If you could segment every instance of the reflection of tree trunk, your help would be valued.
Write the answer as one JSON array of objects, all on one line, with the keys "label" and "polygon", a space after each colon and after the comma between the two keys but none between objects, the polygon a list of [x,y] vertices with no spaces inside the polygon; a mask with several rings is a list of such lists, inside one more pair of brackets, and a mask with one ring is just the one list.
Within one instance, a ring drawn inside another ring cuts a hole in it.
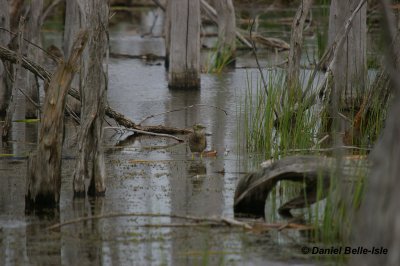
[{"label": "reflection of tree trunk", "polygon": [[57,207],[60,199],[61,179],[61,153],[63,142],[65,98],[74,75],[74,69],[76,69],[79,59],[87,40],[87,32],[81,32],[74,45],[74,50],[67,63],[60,65],[50,82],[45,98],[43,108],[43,115],[40,126],[39,141],[36,154],[33,154],[28,158],[26,196],[26,210],[47,207]]},{"label": "reflection of tree trunk", "polygon": [[[46,217],[37,217],[39,222],[30,223],[26,225],[25,234],[26,241],[25,244],[25,251],[20,258],[18,258],[16,264],[45,265],[62,265],[62,257],[61,232],[54,232],[43,229],[47,227],[60,222],[60,213],[57,211],[53,213],[46,213]],[[16,245],[13,249],[24,249],[24,247]],[[22,263],[23,259],[29,259]]]},{"label": "reflection of tree trunk", "polygon": [[[343,45],[338,52],[336,61],[333,67],[333,77],[335,90],[340,96],[339,107],[349,110],[360,105],[360,101],[365,90],[365,86],[367,70],[366,65],[366,36],[367,32],[366,17],[367,4],[365,3],[358,12],[352,22],[351,28],[347,36]],[[356,7],[360,2],[360,0],[351,0],[347,1],[333,0],[330,7],[329,30],[328,45],[331,46],[337,34],[344,25],[353,12]]]},{"label": "reflection of tree trunk", "polygon": [[168,87],[172,88],[200,88],[200,5],[199,0],[171,0],[171,14],[170,51]]},{"label": "reflection of tree trunk", "polygon": [[[88,190],[88,194],[93,195],[103,195],[105,192],[105,167],[104,156],[101,145],[102,143],[102,128],[106,102],[106,75],[103,69],[103,59],[107,46],[108,10],[108,1],[95,0],[90,2],[81,0],[79,3],[85,13],[81,14],[89,31],[89,41],[87,50],[82,61],[81,72],[81,98],[82,102],[81,121],[81,126],[79,140],[79,154],[76,169],[74,175],[74,191],[76,195],[82,196],[85,192],[85,177],[90,177],[90,185]],[[93,162],[91,171],[89,171],[89,161]]]},{"label": "reflection of tree trunk", "polygon": [[301,90],[299,87],[299,80],[300,64],[301,56],[303,41],[303,32],[304,24],[312,5],[313,0],[302,0],[293,21],[292,27],[289,56],[289,64],[287,72],[287,79],[289,94],[296,99],[300,99],[301,94]]},{"label": "reflection of tree trunk", "polygon": [[[0,116],[4,116],[6,109],[8,105],[8,101],[11,95],[10,86],[9,82],[6,80],[9,80],[7,68],[7,63],[0,60]],[[7,0],[0,0],[0,6],[2,7],[0,10],[0,27],[10,31],[10,27],[9,6]],[[1,30],[0,33],[0,45],[7,46],[10,40],[10,36],[8,32]]]}]

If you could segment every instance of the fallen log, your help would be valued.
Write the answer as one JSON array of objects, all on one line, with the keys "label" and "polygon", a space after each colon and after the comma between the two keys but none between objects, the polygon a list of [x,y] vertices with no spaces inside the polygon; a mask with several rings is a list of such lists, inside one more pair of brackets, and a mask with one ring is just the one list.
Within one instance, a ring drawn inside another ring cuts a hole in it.
[{"label": "fallen log", "polygon": [[[278,211],[282,216],[291,217],[290,210],[292,209],[303,208],[320,200],[326,197],[329,191],[331,176],[336,173],[337,162],[335,158],[312,156],[291,156],[275,162],[271,162],[259,171],[249,174],[240,179],[236,188],[234,199],[234,210],[235,216],[248,215],[265,218],[264,208],[265,210],[265,204],[269,194],[279,181],[290,181],[304,183],[304,187],[297,197],[292,199],[281,206]],[[344,180],[352,180],[358,175],[360,168],[365,171],[367,167],[365,160],[353,160],[349,158],[343,160],[343,165],[339,172],[344,176]],[[323,191],[316,191],[320,187]]]},{"label": "fallen log", "polygon": [[[106,107],[105,114],[109,117],[115,120],[117,124],[125,127],[134,129],[156,133],[171,134],[187,134],[193,131],[189,129],[183,129],[172,127],[165,126],[161,125],[151,126],[141,126],[136,124],[131,120],[122,114],[107,105]],[[22,56],[21,61],[22,67],[28,70],[43,80],[48,84],[52,78],[52,74],[47,70],[45,68],[26,57]],[[17,61],[17,55],[14,51],[10,50],[3,46],[0,46],[0,58],[15,64]],[[68,94],[74,98],[80,101],[80,93],[76,89],[70,88]]]}]

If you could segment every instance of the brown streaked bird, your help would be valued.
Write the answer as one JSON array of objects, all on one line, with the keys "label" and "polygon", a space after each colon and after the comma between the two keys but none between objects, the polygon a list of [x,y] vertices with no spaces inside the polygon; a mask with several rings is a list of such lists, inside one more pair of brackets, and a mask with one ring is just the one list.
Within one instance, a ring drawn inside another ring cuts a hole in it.
[{"label": "brown streaked bird", "polygon": [[193,126],[193,132],[189,134],[189,146],[192,153],[196,152],[201,153],[204,151],[207,145],[205,130],[206,127],[200,124],[196,124],[194,125]]}]

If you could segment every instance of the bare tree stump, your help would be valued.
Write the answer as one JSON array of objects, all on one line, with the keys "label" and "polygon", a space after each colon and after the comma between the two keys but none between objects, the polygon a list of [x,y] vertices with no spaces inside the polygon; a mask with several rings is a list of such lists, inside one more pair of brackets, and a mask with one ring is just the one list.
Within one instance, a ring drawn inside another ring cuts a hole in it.
[{"label": "bare tree stump", "polygon": [[218,14],[217,18],[218,26],[218,50],[219,56],[225,57],[227,56],[232,60],[231,64],[234,64],[235,55],[236,51],[236,23],[234,6],[231,0],[214,0],[215,9]]},{"label": "bare tree stump", "polygon": [[[81,87],[81,99],[82,103],[81,120],[81,127],[79,135],[79,152],[76,169],[74,175],[73,187],[75,196],[85,196],[85,178],[90,178],[90,185],[88,189],[88,194],[94,196],[99,196],[104,195],[106,189],[105,184],[105,177],[106,173],[105,168],[104,156],[102,148],[102,138],[103,132],[102,128],[106,104],[106,74],[103,69],[103,63],[104,55],[108,46],[107,40],[108,18],[108,1],[97,0],[89,1],[79,0],[84,12],[81,15],[87,26],[89,31],[89,39],[88,48],[85,52],[80,74],[81,81],[85,81]],[[92,161],[92,169],[89,169],[89,162]]]},{"label": "bare tree stump", "polygon": [[200,4],[199,0],[171,0],[171,18],[170,45],[170,51],[168,85],[171,88],[200,88]]},{"label": "bare tree stump", "polygon": [[[364,94],[367,75],[367,59],[366,55],[367,35],[367,20],[366,22],[367,2],[360,9],[353,20],[348,34],[342,47],[339,49],[335,63],[332,70],[335,90],[340,96],[340,100],[339,107],[349,110],[360,106],[362,98]],[[344,26],[348,19],[352,14],[355,8],[360,2],[360,0],[350,0],[348,1],[336,0],[331,1],[329,22],[328,43],[328,48],[332,45],[337,35]]]},{"label": "bare tree stump", "polygon": [[299,7],[293,20],[290,44],[289,58],[288,61],[289,65],[287,71],[287,81],[289,93],[289,97],[294,97],[294,99],[299,100],[302,94],[302,91],[299,85],[300,63],[302,50],[303,40],[303,32],[304,24],[312,5],[313,0],[302,0]]},{"label": "bare tree stump", "polygon": [[79,62],[81,53],[83,52],[87,39],[87,32],[82,30],[79,34],[74,44],[72,53],[67,63],[62,62],[51,80],[45,97],[43,109],[43,117],[40,125],[39,142],[36,153],[30,155],[28,161],[26,195],[25,197],[27,210],[38,209],[49,207],[57,207],[59,202],[61,183],[61,155],[63,140],[65,99]]},{"label": "bare tree stump", "polygon": [[[10,86],[9,82],[7,81],[9,78],[7,74],[9,71],[6,70],[7,66],[5,62],[0,61],[0,116],[4,116],[8,105],[8,101],[11,95]],[[2,7],[0,10],[0,27],[1,27],[7,30],[11,30],[10,29],[9,5],[7,0],[0,0],[0,6]],[[10,40],[10,36],[9,33],[3,30],[0,30],[0,45],[7,46]]]},{"label": "bare tree stump", "polygon": [[[72,49],[73,41],[80,28],[84,27],[83,23],[79,9],[78,2],[75,0],[65,1],[65,19],[63,41],[63,51],[66,59],[68,58]],[[71,96],[67,96],[67,105],[71,108],[74,113],[80,114],[81,109],[81,105],[79,101],[75,99]],[[77,88],[80,92],[79,72],[74,78],[71,85],[73,88]]]}]

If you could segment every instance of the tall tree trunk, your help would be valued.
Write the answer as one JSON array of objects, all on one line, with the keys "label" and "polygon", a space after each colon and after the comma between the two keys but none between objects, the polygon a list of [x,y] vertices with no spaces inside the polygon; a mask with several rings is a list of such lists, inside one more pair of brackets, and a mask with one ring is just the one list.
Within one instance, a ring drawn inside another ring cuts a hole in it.
[{"label": "tall tree trunk", "polygon": [[[9,78],[7,74],[10,71],[7,71],[8,63],[0,61],[0,116],[4,116],[7,108],[9,99],[11,94],[9,81],[8,83]],[[10,30],[10,22],[9,11],[10,13],[8,0],[0,0],[0,27],[4,28],[4,30],[0,30],[0,45],[7,47],[10,40],[10,35],[6,30]]]},{"label": "tall tree trunk", "polygon": [[67,63],[61,63],[51,80],[46,93],[43,108],[43,115],[40,126],[39,141],[36,153],[30,155],[28,161],[27,174],[26,199],[26,210],[39,209],[50,207],[50,208],[57,207],[59,202],[61,185],[61,166],[62,160],[61,155],[63,143],[64,121],[65,98],[68,92],[72,80],[78,65],[81,54],[85,46],[87,39],[87,32],[83,31],[78,36],[75,42],[73,51]]},{"label": "tall tree trunk", "polygon": [[[29,15],[27,20],[26,31],[25,35],[28,40],[40,46],[41,44],[41,37],[40,33],[41,29],[41,16],[43,8],[43,0],[31,0],[29,10],[30,10]],[[25,104],[26,109],[25,114],[26,118],[38,118],[38,112],[37,107],[30,101],[32,100],[37,103],[39,103],[39,89],[37,77],[30,73],[25,70],[24,71],[27,77],[26,84],[26,92],[31,99],[26,99]],[[39,55],[40,51],[35,47],[26,42],[24,44],[24,50],[27,54],[29,58],[33,59],[35,62],[39,62]]]},{"label": "tall tree trunk", "polygon": [[214,0],[214,5],[218,15],[217,17],[218,25],[218,39],[219,45],[218,50],[219,56],[225,57],[227,56],[233,60],[232,63],[234,63],[235,54],[236,50],[236,23],[234,6],[231,0]]},{"label": "tall tree trunk", "polygon": [[[71,51],[74,38],[81,28],[85,26],[82,20],[83,19],[81,14],[77,0],[69,0],[65,2],[65,19],[63,41],[63,49],[65,57],[68,58]],[[67,104],[76,114],[80,114],[81,109],[81,105],[79,101],[68,95],[67,98]],[[81,75],[77,74],[72,82],[72,87],[76,88],[76,89],[80,90],[80,76]]]},{"label": "tall tree trunk", "polygon": [[172,1],[170,0],[168,0],[166,4],[164,27],[165,50],[165,61],[164,65],[167,70],[169,69],[169,62],[171,39],[171,15]]},{"label": "tall tree trunk", "polygon": [[313,0],[302,0],[293,20],[292,27],[290,44],[289,59],[289,64],[287,72],[287,81],[289,93],[290,97],[295,97],[295,99],[299,100],[301,96],[301,90],[299,82],[300,65],[301,57],[303,42],[303,32],[304,24],[312,5]]},{"label": "tall tree trunk", "polygon": [[[359,11],[354,19],[350,30],[347,36],[343,46],[339,51],[336,61],[333,67],[333,76],[335,91],[340,94],[339,108],[350,110],[359,107],[362,98],[364,93],[367,75],[367,60],[366,55],[367,31],[366,16],[367,6],[366,2]],[[330,10],[328,44],[330,46],[333,42],[337,34],[347,21],[361,0],[351,0],[347,1],[337,0],[332,0]]]},{"label": "tall tree trunk", "polygon": [[[100,0],[87,1],[83,0],[79,0],[79,4],[83,19],[89,31],[89,43],[82,62],[81,69],[81,99],[82,103],[81,116],[81,127],[79,137],[79,153],[73,182],[74,192],[76,196],[84,196],[85,192],[85,177],[90,178],[90,185],[88,189],[88,194],[95,196],[104,194],[106,189],[105,184],[105,167],[104,156],[102,148],[102,128],[105,109],[107,79],[103,67],[103,63],[104,55],[108,46],[107,38],[108,20],[108,1]],[[92,161],[92,170],[89,169],[89,161]]]},{"label": "tall tree trunk", "polygon": [[358,214],[358,218],[353,225],[355,231],[353,245],[371,249],[374,247],[386,249],[386,253],[378,255],[371,253],[362,256],[356,255],[351,258],[350,265],[383,265],[392,266],[399,265],[400,259],[400,254],[398,251],[400,248],[400,211],[399,207],[400,195],[398,191],[400,184],[400,166],[399,162],[400,156],[400,143],[399,139],[400,131],[400,121],[397,116],[400,112],[400,80],[398,75],[400,68],[396,61],[399,55],[398,47],[399,43],[395,35],[400,33],[395,28],[395,20],[390,5],[391,1],[381,0],[384,12],[383,19],[384,29],[390,37],[386,42],[386,47],[389,50],[387,54],[388,70],[393,88],[394,94],[392,105],[388,113],[388,117],[380,140],[376,145],[370,156],[371,158],[371,172],[368,178],[365,191],[365,196]]},{"label": "tall tree trunk", "polygon": [[171,21],[170,44],[170,63],[168,85],[171,88],[200,88],[200,4],[199,0],[171,0]]}]

